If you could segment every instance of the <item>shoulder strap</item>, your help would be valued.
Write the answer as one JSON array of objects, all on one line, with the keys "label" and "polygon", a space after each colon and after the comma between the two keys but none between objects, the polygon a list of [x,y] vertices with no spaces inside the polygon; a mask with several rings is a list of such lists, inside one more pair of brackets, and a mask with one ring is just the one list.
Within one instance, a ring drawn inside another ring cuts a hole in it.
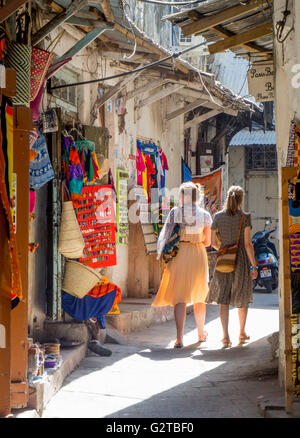
[{"label": "shoulder strap", "polygon": [[238,247],[240,238],[243,222],[244,218],[244,214],[243,212],[242,216],[239,229],[239,232],[236,244]]}]

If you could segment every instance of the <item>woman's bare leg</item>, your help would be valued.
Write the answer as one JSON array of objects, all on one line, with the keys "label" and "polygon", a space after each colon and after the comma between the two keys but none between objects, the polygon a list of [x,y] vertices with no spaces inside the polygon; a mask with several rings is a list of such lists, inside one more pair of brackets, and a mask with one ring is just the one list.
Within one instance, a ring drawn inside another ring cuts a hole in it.
[{"label": "woman's bare leg", "polygon": [[246,318],[247,320],[248,307],[243,307],[245,308],[238,308],[238,312],[240,325],[240,337],[245,338],[243,337],[247,337],[246,333],[245,332]]},{"label": "woman's bare leg", "polygon": [[228,333],[229,315],[229,305],[226,305],[220,304],[220,316],[223,332],[223,339],[229,341],[230,341],[229,332]]},{"label": "woman's bare leg", "polygon": [[176,343],[178,344],[182,344],[183,342],[183,334],[186,317],[186,304],[184,303],[180,303],[175,305],[174,310],[175,321],[176,325],[177,335]]},{"label": "woman's bare leg", "polygon": [[206,337],[206,335],[204,332],[204,326],[206,314],[206,304],[204,303],[195,303],[194,306],[194,315],[198,331],[198,340],[200,341],[204,341]]}]

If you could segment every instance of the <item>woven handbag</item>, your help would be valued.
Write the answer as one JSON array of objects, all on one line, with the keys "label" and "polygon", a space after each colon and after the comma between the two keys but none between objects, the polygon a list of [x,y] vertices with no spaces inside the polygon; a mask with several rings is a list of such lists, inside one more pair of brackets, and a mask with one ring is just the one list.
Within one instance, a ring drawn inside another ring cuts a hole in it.
[{"label": "woven handbag", "polygon": [[101,279],[101,275],[95,270],[83,264],[73,260],[67,260],[65,266],[65,270],[63,283],[62,290],[78,298],[82,298],[90,292],[96,285]]},{"label": "woven handbag", "polygon": [[20,105],[24,106],[29,107],[30,99],[30,86],[31,64],[31,56],[32,48],[28,45],[22,43],[14,42],[14,41],[9,43],[8,50],[6,58],[6,66],[15,70],[16,70],[16,96],[12,100],[14,105]]},{"label": "woven handbag", "polygon": [[232,245],[228,245],[219,250],[217,254],[216,265],[215,269],[220,272],[225,273],[229,273],[234,272],[236,264],[237,251],[238,251],[239,244],[242,227],[244,218],[244,214],[242,214],[237,241],[236,244]]},{"label": "woven handbag", "polygon": [[[62,208],[61,221],[59,233],[58,247],[58,251],[63,255],[68,258],[75,259],[79,258],[83,256],[83,252],[85,245],[84,239],[77,220],[72,201],[71,200],[62,202]],[[65,182],[63,182],[62,187],[62,192],[68,194],[70,200],[70,195],[66,187]]]}]

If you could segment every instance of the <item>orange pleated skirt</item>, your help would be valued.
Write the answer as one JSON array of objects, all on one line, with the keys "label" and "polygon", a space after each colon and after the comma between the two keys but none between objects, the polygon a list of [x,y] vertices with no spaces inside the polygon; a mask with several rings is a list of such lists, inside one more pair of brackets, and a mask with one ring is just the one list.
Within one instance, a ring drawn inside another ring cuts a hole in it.
[{"label": "orange pleated skirt", "polygon": [[165,268],[159,290],[152,304],[153,307],[172,306],[181,303],[189,304],[204,303],[209,290],[208,284],[209,274],[207,253],[203,243],[181,242],[179,244],[179,250],[176,257],[171,260]]}]

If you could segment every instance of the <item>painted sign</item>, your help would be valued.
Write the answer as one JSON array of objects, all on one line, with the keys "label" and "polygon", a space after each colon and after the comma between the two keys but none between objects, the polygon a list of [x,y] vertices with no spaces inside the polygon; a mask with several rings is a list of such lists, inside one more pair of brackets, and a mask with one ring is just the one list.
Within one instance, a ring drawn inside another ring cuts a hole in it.
[{"label": "painted sign", "polygon": [[274,90],[274,71],[273,62],[265,62],[263,63],[254,63],[251,70],[250,69],[247,75],[248,77],[248,83],[249,93],[254,97],[257,102],[263,102],[272,101],[275,99]]},{"label": "painted sign", "polygon": [[128,172],[123,170],[117,169],[117,195],[118,201],[116,211],[117,209],[117,244],[128,244]]}]

